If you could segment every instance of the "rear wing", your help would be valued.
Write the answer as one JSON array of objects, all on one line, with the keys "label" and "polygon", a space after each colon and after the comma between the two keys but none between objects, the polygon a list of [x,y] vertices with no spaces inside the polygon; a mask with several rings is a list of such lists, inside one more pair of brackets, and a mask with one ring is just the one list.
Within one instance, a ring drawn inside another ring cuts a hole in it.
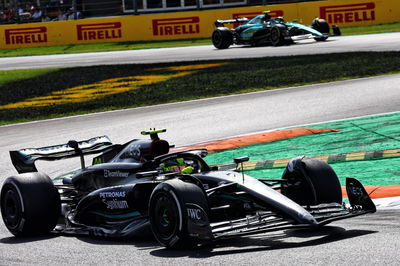
[{"label": "rear wing", "polygon": [[40,160],[52,161],[81,156],[82,167],[84,167],[83,155],[94,154],[101,153],[112,146],[111,140],[106,136],[101,136],[99,137],[95,137],[87,140],[77,141],[72,140],[65,144],[36,148],[27,148],[19,150],[10,151],[11,160],[18,173],[37,172],[35,161]]},{"label": "rear wing", "polygon": [[216,20],[214,23],[215,26],[218,27],[223,27],[225,23],[226,24],[230,24],[245,23],[249,21],[249,19],[244,17],[239,17],[241,18],[237,18],[225,20]]}]

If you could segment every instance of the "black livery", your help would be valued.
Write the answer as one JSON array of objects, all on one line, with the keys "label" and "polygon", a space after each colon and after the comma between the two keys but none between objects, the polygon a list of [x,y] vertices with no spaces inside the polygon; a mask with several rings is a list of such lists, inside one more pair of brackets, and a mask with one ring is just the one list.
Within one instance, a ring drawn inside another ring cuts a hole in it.
[{"label": "black livery", "polygon": [[[319,160],[303,157],[293,158],[286,168],[281,179],[255,179],[240,171],[240,166],[248,157],[236,158],[237,170],[218,170],[218,166],[209,166],[202,158],[207,155],[207,150],[193,150],[169,153],[170,146],[168,142],[159,138],[157,134],[166,130],[153,130],[142,134],[150,134],[150,139],[140,140],[136,139],[121,145],[113,145],[106,136],[94,138],[82,142],[70,141],[66,144],[47,147],[10,151],[11,159],[19,174],[6,179],[1,190],[1,211],[4,222],[9,231],[16,236],[28,236],[55,232],[113,237],[131,237],[150,226],[155,237],[162,245],[172,248],[189,247],[200,243],[231,236],[245,235],[297,227],[315,228],[337,220],[374,212],[376,207],[358,180],[348,178],[346,185],[350,203],[343,205],[341,188],[337,176],[329,165]],[[81,169],[66,174],[52,180],[46,174],[38,172],[35,166],[37,160],[58,160],[70,157],[81,157]],[[84,155],[97,154],[91,166],[85,166]]]}]

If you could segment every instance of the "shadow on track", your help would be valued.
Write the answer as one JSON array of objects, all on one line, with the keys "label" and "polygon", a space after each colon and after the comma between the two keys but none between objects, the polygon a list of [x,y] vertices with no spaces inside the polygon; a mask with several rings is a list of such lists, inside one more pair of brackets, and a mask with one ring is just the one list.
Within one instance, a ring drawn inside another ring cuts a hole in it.
[{"label": "shadow on track", "polygon": [[157,243],[150,232],[144,232],[134,238],[122,239],[109,238],[89,236],[80,236],[54,233],[49,235],[38,237],[8,237],[0,239],[0,243],[5,244],[12,245],[47,240],[59,237],[72,237],[89,244],[111,246],[115,245],[122,246],[120,245],[132,246],[142,250],[149,250],[150,255],[158,257],[171,258],[189,257],[190,258],[208,258],[216,256],[263,251],[296,248],[311,246],[316,246],[375,233],[379,231],[363,230],[347,230],[341,227],[331,226],[326,226],[316,230],[306,229],[294,229],[265,234],[254,235],[250,237],[238,237],[226,239],[220,239],[216,241],[202,245],[196,248],[188,250],[173,250],[162,247]]},{"label": "shadow on track", "polygon": [[287,230],[281,232],[257,235],[250,237],[241,237],[219,240],[212,243],[201,246],[197,249],[191,250],[178,250],[158,249],[150,252],[151,255],[159,257],[182,257],[207,258],[215,256],[228,255],[242,253],[255,252],[282,249],[287,249],[319,245],[362,236],[370,234],[377,233],[377,231],[365,230],[346,230],[342,227],[326,226],[317,230],[303,229]]},{"label": "shadow on track", "polygon": [[[228,48],[229,49],[249,49],[254,48],[252,49],[267,48],[275,49],[279,48],[286,47],[288,48],[293,46],[312,45],[327,43],[331,42],[335,42],[338,40],[336,39],[327,39],[326,41],[320,42],[316,42],[315,40],[309,39],[308,40],[306,39],[307,40],[294,41],[294,43],[279,46],[265,45],[256,46],[246,45],[233,45]],[[221,49],[214,48],[216,49],[213,50],[217,51],[221,51]]]},{"label": "shadow on track", "polygon": [[52,234],[51,235],[47,235],[36,237],[15,237],[13,236],[7,237],[0,239],[0,243],[5,244],[9,244],[9,245],[26,243],[40,241],[52,239],[58,237],[58,235]]}]

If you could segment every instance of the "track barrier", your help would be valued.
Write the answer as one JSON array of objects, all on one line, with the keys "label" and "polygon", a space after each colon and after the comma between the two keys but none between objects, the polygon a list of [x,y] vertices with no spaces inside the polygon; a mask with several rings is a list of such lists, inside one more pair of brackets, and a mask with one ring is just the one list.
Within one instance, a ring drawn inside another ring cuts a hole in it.
[{"label": "track barrier", "polygon": [[23,24],[16,24],[0,25],[0,49],[8,49],[32,47],[95,43],[143,41],[155,41],[185,39],[209,38],[214,28],[214,21],[218,19],[225,19],[241,17],[253,17],[269,9],[273,16],[283,16],[288,21],[295,20],[304,24],[310,24],[315,17],[325,18],[330,24],[335,24],[341,27],[356,26],[364,26],[396,22],[400,21],[400,2],[396,0],[332,0],[330,1],[316,1],[287,4],[208,10],[171,13],[99,18],[63,21]]}]

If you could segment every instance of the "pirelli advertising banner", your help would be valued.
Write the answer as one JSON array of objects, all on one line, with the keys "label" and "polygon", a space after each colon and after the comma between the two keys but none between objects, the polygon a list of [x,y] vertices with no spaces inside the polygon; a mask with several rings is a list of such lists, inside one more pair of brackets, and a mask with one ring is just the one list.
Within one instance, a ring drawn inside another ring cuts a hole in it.
[{"label": "pirelli advertising banner", "polygon": [[53,22],[22,24],[0,25],[0,49],[10,49],[26,47],[53,46],[58,45],[113,42],[161,40],[198,38],[209,38],[214,28],[214,21],[218,19],[227,19],[239,17],[246,17],[250,18],[262,13],[262,11],[270,10],[272,16],[282,16],[288,21],[296,20],[301,23],[308,24],[316,17],[324,18],[331,24],[335,24],[342,27],[380,24],[400,21],[400,0],[333,0],[329,1],[317,1],[289,4],[247,7],[187,12],[115,17]]}]

